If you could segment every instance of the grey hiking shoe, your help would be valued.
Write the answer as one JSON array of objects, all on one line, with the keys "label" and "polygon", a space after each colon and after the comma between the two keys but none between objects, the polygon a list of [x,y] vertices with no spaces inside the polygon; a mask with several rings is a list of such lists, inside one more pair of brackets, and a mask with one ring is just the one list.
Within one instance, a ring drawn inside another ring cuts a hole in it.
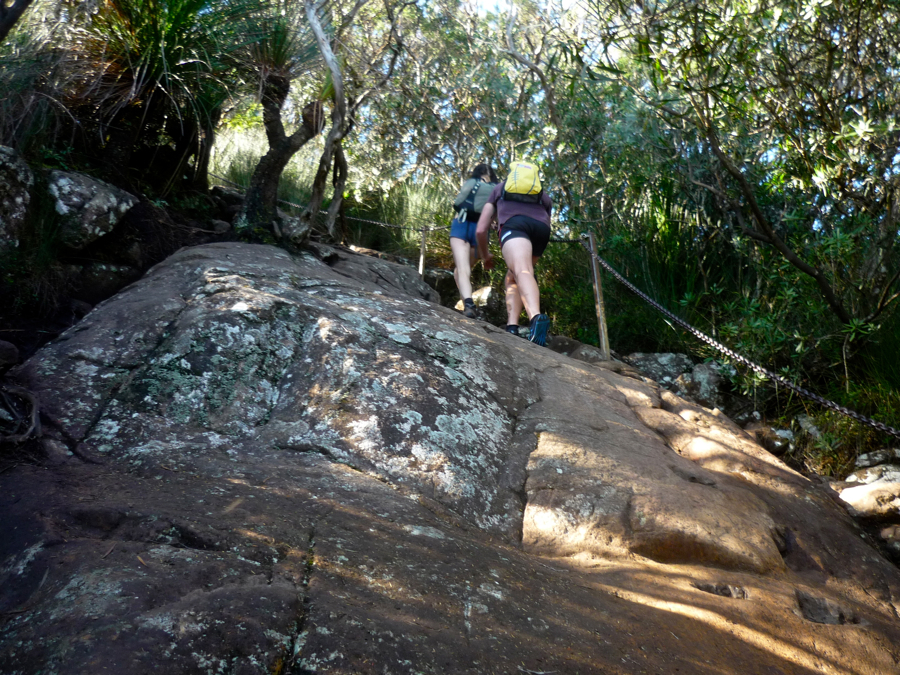
[{"label": "grey hiking shoe", "polygon": [[474,302],[472,298],[467,298],[463,300],[464,304],[463,313],[467,318],[477,318],[477,316]]},{"label": "grey hiking shoe", "polygon": [[531,320],[528,340],[540,346],[545,346],[548,331],[550,324],[550,320],[548,316],[544,314],[536,314]]}]

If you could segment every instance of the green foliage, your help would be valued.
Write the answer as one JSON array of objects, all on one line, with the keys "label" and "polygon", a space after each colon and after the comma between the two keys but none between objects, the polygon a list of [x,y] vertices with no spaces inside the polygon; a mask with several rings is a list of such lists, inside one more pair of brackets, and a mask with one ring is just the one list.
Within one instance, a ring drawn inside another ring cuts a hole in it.
[{"label": "green foliage", "polygon": [[263,120],[263,112],[261,104],[247,100],[238,101],[236,108],[230,111],[223,121],[221,126],[226,130],[236,132],[245,131],[262,128]]},{"label": "green foliage", "polygon": [[49,37],[27,29],[25,24],[6,41],[0,44],[0,90],[3,94],[0,98],[0,144],[11,146],[26,154],[35,154],[57,135],[61,123],[60,117],[63,112],[56,99],[61,67],[61,56],[47,49]]},{"label": "green foliage", "polygon": [[129,105],[138,105],[146,111],[152,109],[152,100],[159,98],[163,106],[179,117],[206,117],[223,97],[223,82],[218,78],[227,68],[223,58],[227,53],[227,38],[231,37],[233,11],[208,0],[108,0],[101,3],[72,45],[82,61],[83,86],[77,94],[99,108],[103,117],[112,119]]},{"label": "green foliage", "polygon": [[[256,0],[256,2],[243,2],[240,10],[243,16],[235,17],[244,41],[235,47],[233,55],[238,73],[257,88],[256,95],[262,94],[268,81],[280,81],[288,85],[310,71],[321,59],[313,34],[309,27],[302,2],[298,0]],[[326,7],[322,21],[324,29],[329,32],[333,30],[330,16]],[[259,108],[252,105],[250,109],[261,115]]]},{"label": "green foliage", "polygon": [[[246,188],[261,156],[265,153],[267,146],[264,132],[259,126],[246,129],[227,128],[220,132],[211,158],[210,171],[214,182],[219,182],[228,186],[236,185]],[[304,206],[310,196],[312,183],[318,166],[318,157],[321,151],[321,138],[306,146],[292,158],[282,174],[278,192],[279,199]],[[282,208],[290,212],[288,204],[282,204]]]},{"label": "green foliage", "polygon": [[554,333],[566,335],[588,344],[598,345],[598,329],[596,319],[592,275],[587,252],[578,243],[563,243],[551,242],[536,267],[536,276],[541,292],[541,310],[552,318]]},{"label": "green foliage", "polygon": [[[860,454],[884,447],[885,443],[884,435],[867,425],[859,423],[841,414],[807,405],[806,410],[822,434],[818,439],[803,434],[791,457],[809,471],[822,475],[843,478],[853,470],[855,460]],[[839,404],[878,420],[895,428],[900,428],[900,391],[896,386],[886,383],[879,373],[870,370],[863,380],[864,384],[854,384],[848,389],[835,387],[824,395]]]},{"label": "green foliage", "polygon": [[[346,202],[345,211],[347,229],[344,234],[348,242],[362,247],[375,249],[417,261],[420,254],[422,230],[448,226],[450,218],[446,190],[434,182],[415,183],[405,182],[394,185],[388,192],[362,192]],[[452,267],[452,255],[448,241],[448,231],[426,232],[426,253],[428,266]],[[389,224],[397,227],[387,227],[364,222],[366,220]]]}]

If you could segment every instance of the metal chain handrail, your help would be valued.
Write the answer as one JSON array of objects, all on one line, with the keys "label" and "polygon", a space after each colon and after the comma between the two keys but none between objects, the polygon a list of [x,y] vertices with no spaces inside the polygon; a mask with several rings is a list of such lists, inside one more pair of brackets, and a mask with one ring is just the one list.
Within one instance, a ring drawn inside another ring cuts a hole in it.
[{"label": "metal chain handrail", "polygon": [[429,232],[450,230],[449,226],[436,227],[432,228],[418,228],[391,224],[373,220],[365,219],[353,216],[347,216],[343,216],[348,219],[382,226],[396,229],[420,232]]},{"label": "metal chain handrail", "polygon": [[900,439],[900,430],[863,415],[822,397],[799,386],[779,375],[753,362],[695,328],[648,296],[617,272],[607,261],[592,252],[586,241],[586,235],[582,235],[581,244],[598,263],[629,290],[672,321],[699,339],[733,360],[768,378],[806,398],[843,415]]},{"label": "metal chain handrail", "polygon": [[[430,228],[418,228],[396,225],[383,222],[345,215],[344,217],[348,219],[382,226],[396,229],[420,232],[429,232],[450,230],[449,226]],[[210,172],[209,175],[215,178],[231,185],[243,191],[246,188],[234,182]],[[305,206],[282,199],[277,199],[278,202],[303,210]],[[319,214],[326,214],[327,210],[321,210]]]}]

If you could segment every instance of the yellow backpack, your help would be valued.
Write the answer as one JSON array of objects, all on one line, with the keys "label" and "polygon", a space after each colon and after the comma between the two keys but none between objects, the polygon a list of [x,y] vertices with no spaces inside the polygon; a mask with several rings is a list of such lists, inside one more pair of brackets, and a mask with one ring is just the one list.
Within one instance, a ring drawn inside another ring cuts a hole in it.
[{"label": "yellow backpack", "polygon": [[526,203],[539,203],[543,192],[537,164],[526,160],[522,160],[511,163],[509,174],[505,182],[502,198],[511,201]]}]

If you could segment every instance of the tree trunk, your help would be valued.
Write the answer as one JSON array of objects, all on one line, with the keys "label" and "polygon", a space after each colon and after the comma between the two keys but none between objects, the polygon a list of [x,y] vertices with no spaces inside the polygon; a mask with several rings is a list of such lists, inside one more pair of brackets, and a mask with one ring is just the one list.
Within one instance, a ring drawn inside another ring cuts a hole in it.
[{"label": "tree trunk", "polygon": [[329,233],[333,238],[337,217],[341,215],[343,203],[343,193],[346,185],[348,174],[348,164],[342,147],[342,143],[339,139],[335,145],[334,156],[333,178],[332,182],[333,186],[333,198],[328,210],[326,224]]},{"label": "tree trunk", "polygon": [[0,0],[0,41],[3,41],[28,7],[33,0],[15,0],[11,5],[7,5],[6,0]]},{"label": "tree trunk", "polygon": [[290,80],[285,77],[270,76],[264,84],[262,100],[264,125],[270,149],[259,161],[251,178],[242,213],[247,225],[271,228],[277,217],[277,195],[280,179],[286,165],[298,150],[322,130],[324,119],[322,104],[318,100],[309,104],[303,110],[303,124],[290,136],[286,135],[281,117],[281,110],[290,89]]},{"label": "tree trunk", "polygon": [[[331,163],[337,152],[341,152],[340,142],[347,130],[345,126],[346,116],[346,101],[342,74],[337,59],[325,34],[318,16],[316,3],[312,0],[305,0],[306,15],[320,51],[326,64],[331,72],[334,95],[334,104],[331,115],[332,124],[328,134],[315,178],[309,203],[300,216],[301,223],[307,224],[311,227],[324,199],[326,183],[331,167]],[[329,213],[328,229],[331,234],[334,221],[334,214]],[[339,206],[342,195],[336,193],[335,197]]]},{"label": "tree trunk", "polygon": [[197,150],[192,178],[192,187],[206,193],[209,189],[208,175],[210,159],[215,137],[215,130],[221,118],[221,108],[216,107],[208,117],[204,117],[204,122],[201,126],[199,142]]},{"label": "tree trunk", "polygon": [[284,139],[284,141],[270,148],[258,163],[251,178],[244,205],[244,211],[248,224],[270,227],[277,217],[277,194],[281,176],[286,165],[303,144],[314,136],[310,133],[308,137],[299,139],[299,145],[291,141],[293,137]]}]

